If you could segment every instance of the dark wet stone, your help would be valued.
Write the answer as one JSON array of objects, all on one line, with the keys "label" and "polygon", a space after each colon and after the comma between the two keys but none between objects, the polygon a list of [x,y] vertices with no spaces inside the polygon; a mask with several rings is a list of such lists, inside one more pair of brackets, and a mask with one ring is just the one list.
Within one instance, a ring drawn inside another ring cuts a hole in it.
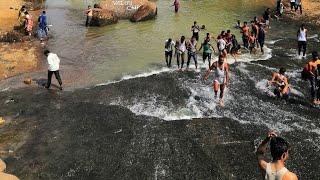
[{"label": "dark wet stone", "polygon": [[[164,100],[171,101],[175,106],[184,105],[190,94],[180,83],[191,74],[172,73],[172,74],[163,73],[158,75],[122,81],[118,83],[72,92],[48,91],[44,89],[28,88],[0,93],[0,114],[13,116],[19,112],[19,116],[14,117],[11,125],[0,129],[0,139],[6,137],[4,132],[12,131],[18,134],[25,132],[25,142],[14,150],[14,154],[6,154],[6,160],[8,167],[8,172],[16,175],[22,179],[169,179],[261,179],[254,152],[258,141],[265,136],[267,129],[263,124],[242,124],[234,120],[226,118],[209,118],[173,121],[166,121],[152,117],[135,115],[128,108],[108,104],[115,99],[119,98],[130,102],[139,97],[145,97],[152,93],[157,94]],[[320,175],[317,167],[319,159],[318,152],[314,147],[313,142],[306,140],[316,138],[314,133],[307,134],[303,131],[298,130],[293,133],[289,132],[281,134],[291,143],[290,157],[287,166],[301,177],[308,179],[316,179]],[[15,103],[4,104],[8,97],[14,99]],[[262,96],[257,92],[253,92],[257,96]],[[240,107],[237,111],[244,111]],[[301,110],[301,114],[308,113]],[[22,142],[24,138],[20,137]]]}]

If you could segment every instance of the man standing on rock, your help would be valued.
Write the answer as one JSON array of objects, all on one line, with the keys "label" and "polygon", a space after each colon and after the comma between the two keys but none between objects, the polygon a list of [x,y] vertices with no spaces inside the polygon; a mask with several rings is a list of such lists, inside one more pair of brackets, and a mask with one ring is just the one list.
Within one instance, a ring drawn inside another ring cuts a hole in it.
[{"label": "man standing on rock", "polygon": [[[256,153],[257,155],[259,166],[263,174],[264,179],[267,180],[298,180],[296,174],[291,172],[285,167],[285,163],[286,161],[289,157],[289,145],[287,141],[280,137],[277,137],[277,134],[274,132],[269,132],[265,140],[262,141],[258,148]],[[268,163],[265,159],[265,154],[267,150],[267,145],[270,141],[270,147],[271,155],[273,159],[272,161]]]},{"label": "man standing on rock", "polygon": [[45,88],[49,89],[51,84],[52,75],[54,74],[56,78],[59,83],[60,87],[60,88],[58,89],[63,90],[62,85],[61,76],[60,78],[59,69],[60,60],[59,58],[56,54],[52,53],[48,50],[46,50],[45,49],[44,54],[47,58],[48,68],[48,75],[47,86],[46,84]]},{"label": "man standing on rock", "polygon": [[87,28],[90,24],[92,19],[93,14],[93,10],[90,5],[89,5],[87,10],[85,12],[87,16],[86,21],[86,26]]}]

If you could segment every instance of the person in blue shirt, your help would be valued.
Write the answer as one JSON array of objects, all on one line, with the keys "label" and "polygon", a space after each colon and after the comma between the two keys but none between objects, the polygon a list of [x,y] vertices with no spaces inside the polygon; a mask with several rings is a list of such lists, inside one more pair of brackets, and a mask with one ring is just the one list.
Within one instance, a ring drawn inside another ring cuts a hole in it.
[{"label": "person in blue shirt", "polygon": [[39,29],[43,34],[41,38],[44,36],[47,36],[48,34],[47,22],[46,11],[43,11],[41,15],[39,16],[38,21],[39,25]]}]

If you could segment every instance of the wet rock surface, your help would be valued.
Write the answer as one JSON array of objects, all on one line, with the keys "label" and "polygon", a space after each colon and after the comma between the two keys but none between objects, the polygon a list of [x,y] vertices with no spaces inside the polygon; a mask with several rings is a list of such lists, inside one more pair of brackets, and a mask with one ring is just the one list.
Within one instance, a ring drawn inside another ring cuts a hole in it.
[{"label": "wet rock surface", "polygon": [[154,2],[150,2],[147,0],[133,0],[129,1],[125,0],[104,0],[94,6],[95,7],[93,15],[93,20],[91,24],[93,26],[103,26],[111,24],[117,23],[119,19],[129,19],[133,22],[143,21],[153,19],[157,14],[157,8],[155,3]]},{"label": "wet rock surface", "polygon": [[[261,178],[254,155],[255,147],[267,132],[268,128],[261,124],[243,123],[227,118],[208,118],[188,120],[165,121],[155,117],[138,115],[133,114],[128,108],[111,104],[114,99],[122,98],[131,101],[136,98],[142,98],[153,92],[177,106],[183,105],[190,94],[179,82],[184,78],[192,76],[192,74],[174,73],[170,74],[164,73],[159,75],[122,81],[118,83],[70,92],[63,92],[52,90],[38,89],[34,87],[0,93],[0,114],[12,117],[11,123],[0,129],[0,140],[9,135],[3,132],[11,131],[18,133],[23,131],[15,128],[22,124],[27,130],[22,145],[13,149],[13,153],[5,155],[9,173],[13,173],[22,179],[179,179],[257,179]],[[306,138],[314,134],[306,134],[302,130],[298,130],[293,133],[287,132],[281,134],[291,143],[290,158],[287,164],[288,168],[296,173],[301,177],[308,179],[316,179],[320,175],[318,169],[319,153],[317,149],[312,148],[314,143]],[[13,99],[12,103],[5,103],[9,99]]]},{"label": "wet rock surface", "polygon": [[155,18],[155,17],[157,14],[157,8],[155,4],[150,2],[147,3],[139,7],[137,11],[134,13],[130,19],[132,22],[136,22],[149,20]]}]

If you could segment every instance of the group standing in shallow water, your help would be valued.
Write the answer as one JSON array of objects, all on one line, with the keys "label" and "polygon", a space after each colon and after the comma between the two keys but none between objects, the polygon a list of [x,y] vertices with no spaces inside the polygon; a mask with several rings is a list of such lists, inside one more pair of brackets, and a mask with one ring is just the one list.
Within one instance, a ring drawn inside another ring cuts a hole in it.
[{"label": "group standing in shallow water", "polygon": [[[231,30],[223,31],[215,39],[211,37],[211,33],[207,33],[202,42],[199,49],[197,49],[198,43],[200,40],[199,33],[206,28],[204,25],[200,28],[200,27],[195,20],[191,28],[192,36],[188,41],[185,36],[181,36],[179,40],[175,41],[170,38],[165,41],[165,59],[167,67],[172,67],[172,58],[175,55],[176,60],[179,71],[183,70],[186,59],[187,61],[186,70],[188,70],[190,65],[191,60],[193,60],[196,69],[198,69],[198,52],[202,51],[202,60],[204,65],[208,60],[208,69],[203,79],[207,79],[211,71],[214,71],[215,79],[214,77],[213,87],[216,97],[219,90],[220,90],[220,105],[224,107],[223,98],[225,88],[229,82],[229,67],[227,59],[229,55],[237,61],[237,56],[242,53],[240,52],[241,46],[238,42],[235,35],[231,33]],[[265,32],[264,28],[269,25],[265,20],[259,21],[255,16],[254,19],[251,23],[251,29],[245,21],[242,27],[240,21],[238,21],[236,28],[240,28],[241,34],[242,32],[243,48],[251,53],[256,53],[256,48],[260,48],[262,54],[264,53],[263,46],[264,48]],[[213,54],[217,54],[218,58],[217,62],[212,63]],[[212,44],[212,40],[214,39],[216,46],[215,48]]]},{"label": "group standing in shallow water", "polygon": [[[165,57],[167,66],[172,68],[171,61],[175,54],[178,70],[182,71],[187,55],[187,63],[186,70],[188,70],[192,58],[194,62],[196,70],[199,66],[198,61],[198,52],[202,50],[202,60],[205,65],[207,59],[208,61],[208,70],[205,74],[203,79],[207,79],[211,71],[214,71],[214,78],[213,87],[216,98],[218,90],[220,89],[220,105],[223,106],[223,96],[225,88],[229,82],[229,67],[227,58],[229,55],[237,61],[237,56],[242,53],[240,52],[241,46],[238,42],[235,35],[231,33],[231,30],[223,31],[222,30],[215,40],[208,31],[202,43],[198,43],[200,39],[199,35],[201,31],[205,29],[204,24],[201,29],[195,20],[191,28],[192,35],[189,41],[185,36],[181,36],[181,38],[175,42],[170,38],[165,42]],[[249,52],[251,54],[255,54],[259,48],[262,55],[264,52],[264,47],[266,35],[266,29],[270,29],[271,10],[267,7],[261,18],[254,17],[250,25],[245,21],[242,26],[240,20],[238,20],[235,28],[239,28],[242,35],[242,49]],[[306,66],[303,72],[306,80],[310,81],[312,103],[316,104],[320,104],[320,76],[320,61],[316,51],[312,53],[313,58]],[[286,70],[283,66],[279,71],[272,74],[272,78],[266,85],[274,87],[274,94],[279,98],[288,100],[291,90],[288,78],[285,74]],[[297,33],[297,38],[298,46],[297,51],[299,56],[306,57],[307,47],[307,30],[304,24],[302,24]],[[275,17],[277,18],[282,15],[284,6],[282,0],[277,1],[277,11]],[[301,11],[301,1],[295,2],[294,7],[296,11],[299,7]],[[213,63],[212,60],[214,54],[218,55],[218,61]],[[216,48],[212,44],[212,38],[216,42]],[[176,2],[180,5],[180,1],[174,1]],[[200,44],[200,48],[197,49],[198,44]]]}]

